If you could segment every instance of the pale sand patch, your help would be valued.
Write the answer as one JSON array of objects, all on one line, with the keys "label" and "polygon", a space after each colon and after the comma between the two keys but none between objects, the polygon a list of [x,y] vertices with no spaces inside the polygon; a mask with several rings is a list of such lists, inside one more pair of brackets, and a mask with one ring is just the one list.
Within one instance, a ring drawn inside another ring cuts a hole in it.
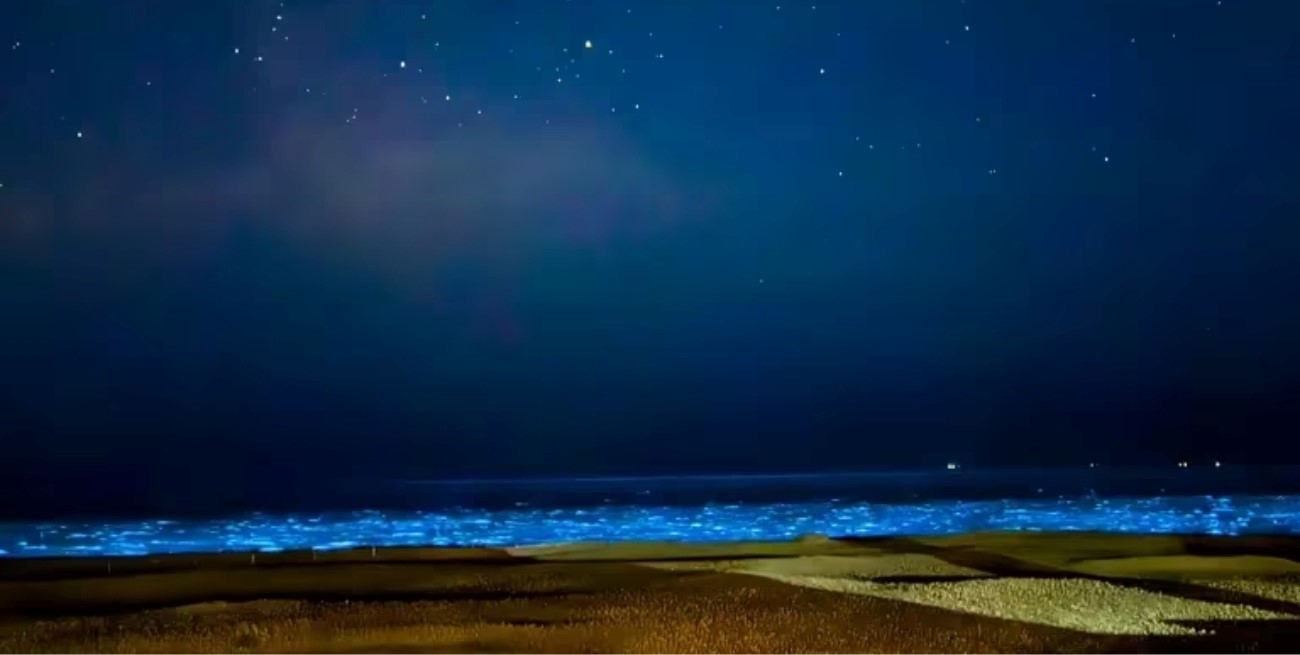
[{"label": "pale sand patch", "polygon": [[743,569],[757,573],[768,573],[790,575],[804,575],[834,577],[850,577],[858,579],[874,579],[894,577],[939,578],[962,578],[985,577],[990,575],[982,571],[953,564],[929,555],[919,554],[892,554],[888,555],[857,557],[831,556],[814,556],[784,559],[750,560],[742,563]]},{"label": "pale sand patch", "polygon": [[1200,581],[1199,584],[1215,588],[1244,593],[1268,599],[1300,604],[1300,580],[1269,580],[1247,579],[1234,579],[1232,580],[1218,580]]},{"label": "pale sand patch", "polygon": [[952,564],[929,555],[917,554],[890,554],[859,556],[807,556],[803,557],[679,562],[644,562],[645,565],[668,570],[705,570],[748,573],[773,576],[807,576],[869,580],[894,577],[963,579],[990,576],[984,572]]},{"label": "pale sand patch", "polygon": [[1238,556],[1165,555],[1112,558],[1089,560],[1072,563],[1067,567],[1073,571],[1090,575],[1113,577],[1193,579],[1222,577],[1226,578],[1271,576],[1300,574],[1300,563],[1280,558],[1248,555]]},{"label": "pale sand patch", "polygon": [[1198,630],[1170,623],[1177,621],[1238,620],[1286,620],[1294,617],[1244,606],[1198,601],[1112,585],[1102,581],[1083,579],[1041,579],[1019,578],[975,579],[951,582],[925,583],[881,583],[858,579],[749,572],[796,585],[837,592],[857,594],[913,603],[973,614],[1099,634],[1128,635],[1200,635]]}]

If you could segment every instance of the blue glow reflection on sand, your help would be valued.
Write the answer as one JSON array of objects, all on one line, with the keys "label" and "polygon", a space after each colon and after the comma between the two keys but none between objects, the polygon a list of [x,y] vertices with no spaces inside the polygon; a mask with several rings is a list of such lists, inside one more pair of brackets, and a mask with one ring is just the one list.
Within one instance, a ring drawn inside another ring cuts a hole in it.
[{"label": "blue glow reflection on sand", "polygon": [[251,514],[223,520],[173,520],[78,522],[29,522],[0,524],[0,557],[49,556],[134,555],[183,552],[270,551],[293,549],[339,549],[363,546],[472,545],[509,546],[579,541],[661,540],[682,541],[785,540],[812,533],[831,535],[944,534],[978,531],[1104,531],[1134,533],[1259,534],[1300,534],[1300,495],[1277,496],[1219,496],[952,501],[903,504],[828,501],[803,503],[717,504],[690,507],[605,505],[578,509],[515,508],[506,510],[370,511],[291,515]]}]

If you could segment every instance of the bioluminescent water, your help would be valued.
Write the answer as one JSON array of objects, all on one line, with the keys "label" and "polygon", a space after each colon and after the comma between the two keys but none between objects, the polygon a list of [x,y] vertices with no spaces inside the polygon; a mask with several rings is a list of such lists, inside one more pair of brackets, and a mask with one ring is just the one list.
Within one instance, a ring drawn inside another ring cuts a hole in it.
[{"label": "bioluminescent water", "polygon": [[[295,549],[341,549],[362,546],[532,545],[557,542],[646,540],[691,541],[782,540],[815,533],[832,536],[927,535],[983,531],[1103,531],[1133,533],[1246,534],[1300,534],[1300,468],[1217,467],[1211,466],[1132,469],[948,470],[832,475],[728,476],[445,481],[330,481],[313,490],[296,482],[282,492],[234,487],[257,505],[201,508],[193,495],[174,507],[44,520],[0,520],[0,557],[135,555],[188,552],[271,551]],[[93,508],[93,492],[85,503]]]},{"label": "bioluminescent water", "polygon": [[681,505],[605,505],[549,508],[521,507],[490,510],[455,508],[432,511],[377,510],[292,514],[252,514],[222,519],[89,521],[8,523],[0,527],[0,554],[7,556],[81,556],[233,551],[274,551],[290,549],[337,549],[365,546],[468,545],[512,546],[577,541],[663,540],[680,541],[784,540],[812,533],[834,536],[903,534],[928,535],[983,531],[1107,531],[1129,533],[1194,533],[1224,535],[1263,533],[1300,534],[1300,495],[1271,496],[1194,496],[1103,499],[1096,497],[1038,499],[958,500],[898,504],[827,500],[818,502]]}]

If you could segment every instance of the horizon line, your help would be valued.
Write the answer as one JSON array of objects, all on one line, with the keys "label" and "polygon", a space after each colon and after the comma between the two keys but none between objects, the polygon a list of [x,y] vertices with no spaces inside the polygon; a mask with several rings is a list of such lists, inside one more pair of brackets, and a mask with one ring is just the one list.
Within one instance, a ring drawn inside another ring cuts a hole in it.
[{"label": "horizon line", "polygon": [[[905,468],[853,471],[821,472],[759,473],[674,474],[589,476],[550,476],[436,479],[408,478],[401,479],[400,483],[416,485],[442,485],[446,486],[480,484],[539,484],[561,482],[596,483],[603,482],[694,481],[725,480],[763,480],[860,477],[882,477],[915,474],[959,474],[963,472],[1028,471],[1071,469],[1138,469],[1159,470],[1172,469],[1186,472],[1192,469],[1221,470],[1225,468],[1278,469],[1295,468],[1297,464],[1252,464],[1215,466],[1216,460],[1196,466],[1188,460],[1175,460],[1173,464],[1166,466],[1152,464],[1074,465],[1009,467],[979,466],[969,468],[954,460],[957,469],[948,468],[947,464],[930,468]],[[1189,462],[1188,466],[1180,466],[1179,462]]]}]

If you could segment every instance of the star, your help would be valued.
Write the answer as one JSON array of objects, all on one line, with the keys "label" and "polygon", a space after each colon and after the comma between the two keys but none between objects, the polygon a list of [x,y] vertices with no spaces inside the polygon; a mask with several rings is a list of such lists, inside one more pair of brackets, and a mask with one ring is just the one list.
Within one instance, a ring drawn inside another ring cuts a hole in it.
[{"label": "star", "polygon": [[[25,211],[91,206],[107,183],[129,184],[120,195],[145,195],[151,187],[199,188],[214,171],[225,188],[229,172],[286,170],[284,195],[253,193],[264,214],[360,171],[364,182],[329,199],[329,216],[272,218],[296,229],[364,230],[355,253],[383,266],[403,286],[481,257],[453,282],[473,312],[436,317],[448,336],[477,338],[477,321],[518,309],[527,321],[571,320],[558,314],[527,316],[564,277],[526,286],[528,303],[512,296],[542,244],[558,269],[585,262],[588,248],[629,233],[668,257],[609,271],[663,274],[663,291],[705,307],[728,276],[765,266],[798,272],[776,295],[794,303],[820,293],[828,300],[876,285],[850,286],[871,271],[854,263],[875,225],[855,218],[881,207],[907,209],[915,198],[1002,193],[1010,210],[1065,202],[1074,193],[1096,195],[1098,205],[1125,193],[1180,193],[1285,186],[1284,176],[1258,174],[1232,162],[1275,172],[1294,169],[1293,152],[1242,141],[1217,125],[1248,126],[1250,135],[1285,132],[1282,113],[1202,92],[1205,84],[1240,78],[1242,89],[1278,90],[1285,67],[1250,63],[1286,53],[1285,30],[1238,34],[1259,15],[1232,16],[1252,3],[1200,0],[1169,16],[1134,2],[1110,7],[1004,6],[957,0],[941,12],[901,3],[886,22],[865,3],[770,5],[772,13],[736,2],[710,7],[628,0],[623,14],[601,3],[560,0],[564,17],[545,16],[526,3],[379,3],[355,17],[320,3],[271,0],[242,13],[216,42],[171,49],[166,39],[142,39],[126,51],[102,58],[120,31],[81,29],[100,13],[7,12],[4,30],[12,51],[0,68],[13,101],[1,112],[11,137],[0,140],[0,180],[0,217],[21,194]],[[951,34],[954,25],[969,37],[973,22],[1021,35],[1041,24],[1071,24],[1050,39],[1016,39],[1020,54],[1061,78],[1046,92],[998,45]],[[818,240],[784,252],[772,247],[796,229],[780,212],[819,192],[837,220],[818,221]],[[890,326],[868,326],[865,311],[853,311],[837,346],[882,349],[924,315],[911,312]],[[745,240],[747,248],[719,255],[691,246],[660,213],[705,219],[720,242]],[[931,235],[917,230],[879,272],[909,272],[912,258],[941,254],[919,242]],[[165,240],[127,242],[127,235],[147,230],[126,206],[99,208],[125,225],[119,245],[131,250],[163,247]],[[758,336],[770,339],[799,322],[820,325],[826,318],[792,313],[754,317],[779,322]],[[1191,308],[1170,320],[1186,329],[1201,324],[1203,342],[1223,334]],[[1143,132],[1158,108],[1173,126],[1204,126],[1201,131],[1166,130],[1160,143]],[[1144,50],[1127,49],[1113,25],[1145,30]],[[1124,168],[1093,170],[1091,156],[1109,165],[1111,148],[1134,156]],[[636,302],[626,318],[648,318],[668,305]],[[416,245],[453,235],[428,264]],[[954,238],[979,234],[967,221],[945,221]],[[87,137],[79,124],[105,128],[92,145],[67,144]],[[272,65],[248,67],[233,39],[253,46],[253,61]],[[212,212],[237,213],[249,199],[240,194]],[[602,284],[593,300],[609,300],[630,290]],[[457,184],[485,173],[502,176],[502,184]],[[1050,245],[1068,246],[1068,230],[1051,226]],[[1157,66],[1161,85],[1144,85],[1145,62]],[[284,158],[321,157],[320,166],[287,166]],[[197,125],[178,145],[163,147],[173,131]],[[1229,287],[1227,281],[1204,289],[1206,306]],[[124,16],[154,31],[157,15]],[[534,213],[580,219],[512,221]],[[519,245],[518,261],[487,260]],[[904,294],[906,286],[881,275],[879,285]],[[942,261],[942,274],[959,280],[962,270]],[[1021,314],[1035,329],[1050,314]],[[978,72],[983,84],[961,82],[966,69]],[[1186,221],[1180,229],[1199,230],[1209,218]],[[185,172],[169,169],[183,147]],[[193,193],[174,193],[176,204],[193,203]],[[1214,457],[1188,452],[1189,461],[1214,462]],[[1194,37],[1174,46],[1178,27]],[[110,157],[119,150],[130,153],[129,165]],[[364,29],[348,30],[351,18],[364,18]],[[862,132],[886,139],[877,150]],[[878,220],[905,222],[903,210]],[[1067,279],[1045,275],[1042,289]],[[451,108],[453,85],[465,102]],[[1174,290],[1178,275],[1156,280]],[[164,208],[183,218],[188,206]],[[591,202],[570,202],[590,189]],[[445,109],[432,101],[443,88]]]}]

